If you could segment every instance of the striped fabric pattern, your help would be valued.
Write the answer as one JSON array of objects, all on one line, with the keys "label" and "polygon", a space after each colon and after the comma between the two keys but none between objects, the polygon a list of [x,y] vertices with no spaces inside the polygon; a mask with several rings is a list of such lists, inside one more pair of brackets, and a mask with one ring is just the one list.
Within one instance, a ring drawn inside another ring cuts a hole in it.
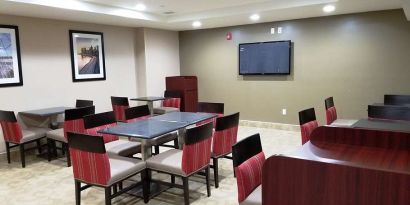
[{"label": "striped fabric pattern", "polygon": [[103,154],[87,152],[71,148],[70,149],[70,154],[72,163],[74,178],[88,183],[100,185],[106,185],[110,178],[111,177],[109,159],[106,153]]},{"label": "striped fabric pattern", "polygon": [[67,139],[67,132],[81,133],[85,133],[84,122],[82,118],[79,119],[64,121],[63,129],[64,131],[64,138]]},{"label": "striped fabric pattern", "polygon": [[326,111],[326,115],[327,125],[329,125],[334,122],[337,118],[337,114],[336,109],[334,106],[329,108]]},{"label": "striped fabric pattern", "polygon": [[110,124],[104,125],[88,129],[86,129],[86,134],[93,135],[95,135],[102,136],[105,144],[106,143],[113,141],[119,140],[119,137],[115,135],[106,134],[102,134],[98,133],[99,130],[116,126],[116,123],[112,123]]},{"label": "striped fabric pattern", "polygon": [[129,108],[129,106],[119,105],[112,105],[113,111],[115,115],[116,120],[119,121],[126,121],[125,114],[125,110]]},{"label": "striped fabric pattern", "polygon": [[305,123],[306,124],[301,125],[301,130],[302,144],[304,144],[308,141],[310,140],[310,136],[314,129],[318,127],[318,124],[316,120]]},{"label": "striped fabric pattern", "polygon": [[19,144],[22,138],[23,137],[21,128],[19,124],[17,122],[13,122],[1,121],[0,124],[1,124],[3,133],[4,139],[6,142],[10,142],[15,144]]},{"label": "striped fabric pattern", "polygon": [[250,158],[235,168],[235,171],[237,179],[238,195],[238,199],[239,203],[243,201],[251,194],[253,190],[261,184],[262,174],[262,170],[263,164],[265,160],[265,156],[263,152],[261,152],[256,155]]},{"label": "striped fabric pattern", "polygon": [[128,123],[136,122],[142,120],[147,119],[151,116],[148,115],[146,116],[144,116],[136,118],[126,120],[127,124]]},{"label": "striped fabric pattern", "polygon": [[226,155],[232,152],[232,145],[234,145],[237,141],[238,126],[234,127],[219,131],[215,131],[213,137],[213,147],[212,151],[214,156],[221,156]]},{"label": "striped fabric pattern", "polygon": [[180,108],[181,100],[180,98],[165,98],[167,99],[163,100],[162,105],[164,107],[169,107]]},{"label": "striped fabric pattern", "polygon": [[210,136],[209,138],[193,144],[183,146],[182,163],[182,170],[188,175],[204,167],[208,164],[210,163],[212,138]]},{"label": "striped fabric pattern", "polygon": [[214,129],[216,126],[216,119],[220,117],[223,117],[223,114],[219,113],[213,113],[211,114],[216,114],[217,116],[211,119],[206,120],[196,123],[196,126],[199,126],[212,122],[213,124]]}]

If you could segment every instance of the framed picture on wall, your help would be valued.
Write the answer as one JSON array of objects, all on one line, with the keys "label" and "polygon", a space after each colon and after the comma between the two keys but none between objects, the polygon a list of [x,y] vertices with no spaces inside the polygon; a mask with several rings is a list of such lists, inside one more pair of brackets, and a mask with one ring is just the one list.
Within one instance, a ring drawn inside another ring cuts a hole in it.
[{"label": "framed picture on wall", "polygon": [[19,86],[23,85],[21,62],[18,27],[10,25],[0,25],[0,87],[13,86]]},{"label": "framed picture on wall", "polygon": [[69,31],[70,39],[71,60],[72,66],[72,76],[73,82],[89,81],[100,80],[106,80],[105,65],[104,50],[103,33],[97,32],[79,31],[71,30]]}]

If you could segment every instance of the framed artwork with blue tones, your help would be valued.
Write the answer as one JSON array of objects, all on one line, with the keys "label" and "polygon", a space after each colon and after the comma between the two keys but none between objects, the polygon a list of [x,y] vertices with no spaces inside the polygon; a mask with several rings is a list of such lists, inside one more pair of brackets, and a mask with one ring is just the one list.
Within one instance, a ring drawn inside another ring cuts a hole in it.
[{"label": "framed artwork with blue tones", "polygon": [[9,25],[0,25],[0,87],[15,86],[22,86],[23,84],[22,72],[20,51],[19,40],[19,34],[17,26]]}]

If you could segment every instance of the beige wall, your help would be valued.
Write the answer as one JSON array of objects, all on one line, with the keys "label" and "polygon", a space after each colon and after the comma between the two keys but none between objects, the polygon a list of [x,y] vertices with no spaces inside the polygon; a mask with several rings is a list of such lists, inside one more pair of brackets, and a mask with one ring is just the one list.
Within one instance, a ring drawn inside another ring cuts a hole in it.
[{"label": "beige wall", "polygon": [[[227,114],[240,110],[242,119],[298,124],[298,111],[306,108],[315,107],[318,119],[323,123],[325,118],[324,107],[324,99],[329,96],[334,96],[336,106],[340,118],[361,118],[366,117],[366,106],[371,103],[383,101],[383,93],[410,94],[410,59],[409,55],[410,45],[410,24],[401,10],[387,11],[297,20],[248,25],[224,28],[180,32],[180,43],[181,75],[197,75],[199,79],[199,98],[203,101],[225,102]],[[290,40],[294,41],[292,74],[288,76],[244,77],[238,75],[238,44],[248,42],[275,41],[277,40]],[[283,27],[284,34],[270,35],[270,27]],[[233,41],[224,40],[227,32],[233,32]],[[281,115],[282,108],[286,108],[289,113],[285,116]]]}]

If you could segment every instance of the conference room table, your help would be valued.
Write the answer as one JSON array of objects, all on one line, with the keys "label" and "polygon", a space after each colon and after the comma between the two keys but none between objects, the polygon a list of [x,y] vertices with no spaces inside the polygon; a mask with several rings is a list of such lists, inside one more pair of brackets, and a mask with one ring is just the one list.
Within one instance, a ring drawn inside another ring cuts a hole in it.
[{"label": "conference room table", "polygon": [[136,101],[142,101],[147,102],[148,108],[149,106],[150,115],[153,116],[154,116],[153,105],[154,102],[156,101],[160,101],[166,99],[163,97],[159,97],[151,96],[147,96],[149,97],[144,97],[132,98],[129,100]]},{"label": "conference room table", "polygon": [[375,119],[361,119],[352,125],[352,128],[361,128],[377,130],[393,131],[410,133],[410,122],[408,121],[391,120]]}]

